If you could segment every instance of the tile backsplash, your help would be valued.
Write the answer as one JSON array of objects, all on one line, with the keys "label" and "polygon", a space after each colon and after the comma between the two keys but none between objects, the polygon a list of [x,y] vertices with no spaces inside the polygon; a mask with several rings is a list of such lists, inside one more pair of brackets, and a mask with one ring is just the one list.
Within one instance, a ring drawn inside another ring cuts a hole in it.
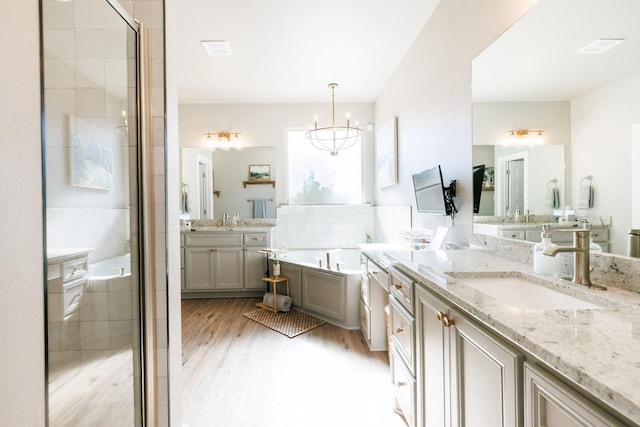
[{"label": "tile backsplash", "polygon": [[286,247],[292,249],[345,248],[356,248],[358,244],[366,242],[373,239],[374,229],[374,208],[370,205],[283,205],[277,209],[276,241],[274,246],[279,248]]}]

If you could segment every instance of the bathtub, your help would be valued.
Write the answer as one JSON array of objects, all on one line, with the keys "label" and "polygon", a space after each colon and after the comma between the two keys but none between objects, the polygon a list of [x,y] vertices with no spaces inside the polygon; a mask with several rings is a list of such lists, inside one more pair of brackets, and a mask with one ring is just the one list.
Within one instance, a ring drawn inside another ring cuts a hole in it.
[{"label": "bathtub", "polygon": [[131,259],[130,254],[126,254],[92,263],[89,264],[88,272],[91,279],[106,279],[121,276],[129,276],[131,273]]},{"label": "bathtub", "polygon": [[[360,282],[361,278],[360,261],[360,251],[356,249],[313,249],[311,250],[293,250],[278,254],[277,258],[281,265],[281,276],[289,278],[290,286],[290,293],[295,308],[323,319],[331,323],[347,329],[360,329]],[[327,252],[331,260],[331,268],[327,268]]]}]

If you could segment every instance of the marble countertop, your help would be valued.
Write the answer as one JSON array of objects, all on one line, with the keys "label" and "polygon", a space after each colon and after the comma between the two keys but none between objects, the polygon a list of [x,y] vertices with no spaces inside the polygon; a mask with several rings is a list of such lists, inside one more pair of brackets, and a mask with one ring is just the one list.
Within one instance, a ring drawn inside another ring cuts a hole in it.
[{"label": "marble countertop", "polygon": [[[388,257],[400,268],[419,280],[420,284],[448,300],[464,312],[546,364],[560,375],[564,376],[636,423],[640,423],[640,294],[612,287],[605,291],[593,290],[558,279],[535,275],[530,265],[508,260],[490,255],[481,250],[468,249],[456,251],[385,251],[383,255]],[[501,271],[516,271],[534,276],[552,288],[603,307],[599,309],[581,310],[522,310],[511,307],[490,296],[464,284],[460,279],[450,277],[446,273],[466,273],[470,275]]]}]

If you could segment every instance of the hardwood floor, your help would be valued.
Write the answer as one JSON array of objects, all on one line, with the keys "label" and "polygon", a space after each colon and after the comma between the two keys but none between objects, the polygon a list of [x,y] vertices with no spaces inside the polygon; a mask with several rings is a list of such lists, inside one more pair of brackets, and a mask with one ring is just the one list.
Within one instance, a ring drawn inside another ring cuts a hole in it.
[{"label": "hardwood floor", "polygon": [[393,410],[393,400],[386,352],[370,352],[359,331],[349,331],[327,324],[291,339],[246,318],[241,314],[255,309],[256,298],[235,298],[231,299],[190,299],[182,301],[183,351],[183,427],[327,427],[404,427],[404,422]]}]

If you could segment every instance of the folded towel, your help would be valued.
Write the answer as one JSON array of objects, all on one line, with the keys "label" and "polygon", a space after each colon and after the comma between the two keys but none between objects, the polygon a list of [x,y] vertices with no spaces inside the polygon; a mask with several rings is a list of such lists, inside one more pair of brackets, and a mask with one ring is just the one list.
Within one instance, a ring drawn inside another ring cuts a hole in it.
[{"label": "folded towel", "polygon": [[593,187],[590,185],[582,185],[579,190],[578,197],[578,209],[588,209],[593,207]]},{"label": "folded towel", "polygon": [[254,218],[266,218],[266,206],[267,200],[265,199],[254,199]]},{"label": "folded towel", "polygon": [[[292,301],[291,297],[284,295],[277,295],[276,300],[276,307],[278,311],[284,311],[282,312],[290,311],[292,305]],[[274,293],[266,293],[263,298],[263,303],[270,307],[274,307]]]},{"label": "folded towel", "polygon": [[557,209],[555,208],[559,208],[560,203],[559,200],[559,193],[558,188],[554,187],[552,188],[547,188],[547,190],[545,194],[545,207]]}]

